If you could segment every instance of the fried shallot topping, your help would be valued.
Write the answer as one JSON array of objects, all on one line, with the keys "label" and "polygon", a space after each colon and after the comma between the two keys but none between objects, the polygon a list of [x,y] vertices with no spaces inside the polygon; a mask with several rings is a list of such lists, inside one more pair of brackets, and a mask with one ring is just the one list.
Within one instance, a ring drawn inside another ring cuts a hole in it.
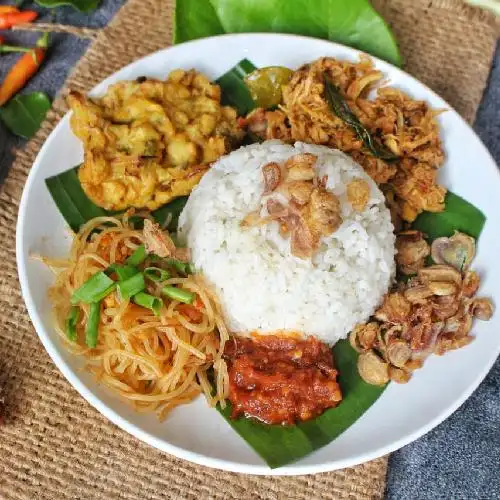
[{"label": "fried shallot topping", "polygon": [[185,248],[176,248],[174,243],[167,232],[162,230],[159,224],[155,223],[148,219],[144,219],[144,225],[143,232],[145,240],[145,246],[148,253],[151,253],[163,258],[172,257],[187,263],[191,258],[189,249]]},{"label": "fried shallot topping", "polygon": [[357,211],[364,211],[369,200],[370,196],[370,186],[365,180],[361,179],[356,179],[347,184],[347,197],[353,208]]},{"label": "fried shallot topping", "polygon": [[[350,342],[353,348],[360,353],[357,367],[361,377],[368,383],[378,385],[386,383],[389,379],[401,383],[408,382],[414,370],[421,367],[425,358],[432,353],[442,355],[449,351],[469,344],[474,339],[470,334],[474,318],[486,321],[494,314],[491,299],[474,297],[479,287],[479,276],[473,271],[461,271],[448,264],[436,264],[426,267],[419,267],[422,256],[426,253],[421,249],[405,261],[418,269],[417,275],[387,295],[381,307],[375,312],[374,321],[359,325],[350,333]],[[408,243],[419,243],[421,235],[409,233],[403,236]]]},{"label": "fried shallot topping", "polygon": [[430,248],[420,231],[410,230],[399,233],[396,239],[396,251],[397,249],[396,261],[399,271],[408,275],[415,274],[420,269],[424,267],[426,258],[430,255]]},{"label": "fried shallot topping", "polygon": [[242,227],[250,227],[277,221],[280,225],[280,234],[284,237],[290,237],[291,252],[294,256],[304,259],[310,259],[319,248],[320,238],[330,235],[337,230],[342,223],[341,208],[338,198],[332,193],[326,189],[326,178],[317,178],[314,167],[317,159],[315,155],[308,153],[301,153],[291,157],[281,166],[273,162],[263,165],[262,170],[264,185],[264,196],[278,192],[286,198],[286,203],[270,196],[266,201],[267,216],[262,218],[258,212],[253,212],[245,216],[241,222]]},{"label": "fried shallot topping", "polygon": [[269,194],[275,190],[281,182],[282,175],[280,166],[276,162],[272,162],[263,166],[262,169],[264,180],[265,189],[264,193],[265,195]]}]

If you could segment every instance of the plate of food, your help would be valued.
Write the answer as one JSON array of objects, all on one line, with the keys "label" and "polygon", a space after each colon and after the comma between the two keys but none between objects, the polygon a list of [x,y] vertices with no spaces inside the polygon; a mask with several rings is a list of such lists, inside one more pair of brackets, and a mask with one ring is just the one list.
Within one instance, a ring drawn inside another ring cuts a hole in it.
[{"label": "plate of food", "polygon": [[499,172],[492,158],[466,122],[430,89],[393,65],[339,44],[300,36],[272,34],[238,34],[196,40],[151,54],[110,76],[87,96],[72,91],[67,98],[71,109],[47,139],[32,168],[22,198],[17,229],[17,257],[22,292],[37,333],[58,368],[85,399],[118,426],[160,450],[206,466],[254,474],[307,474],[352,466],[396,450],[432,429],[459,407],[486,376],[500,350],[498,320],[493,307],[499,296],[500,268],[497,258]]}]

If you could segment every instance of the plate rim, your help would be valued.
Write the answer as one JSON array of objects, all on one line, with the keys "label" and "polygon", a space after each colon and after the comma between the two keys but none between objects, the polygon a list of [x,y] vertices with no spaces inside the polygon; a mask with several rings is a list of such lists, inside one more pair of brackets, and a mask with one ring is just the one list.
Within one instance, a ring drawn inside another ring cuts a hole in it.
[{"label": "plate rim", "polygon": [[[26,268],[26,261],[23,254],[24,226],[27,205],[35,174],[40,168],[40,160],[54,139],[58,130],[69,118],[71,112],[68,111],[45,140],[36,157],[24,186],[19,207],[16,229],[16,263],[22,295],[31,321],[40,340],[57,368],[84,399],[109,420],[123,430],[157,449],[196,464],[225,471],[257,475],[284,475],[288,476],[326,472],[354,466],[376,459],[393,452],[423,436],[453,414],[473,393],[488,374],[500,353],[500,343],[488,362],[455,402],[433,418],[425,425],[399,439],[372,451],[356,455],[348,459],[334,460],[322,464],[300,465],[295,462],[273,470],[263,462],[262,465],[251,465],[208,456],[182,448],[141,429],[109,407],[88,389],[77,374],[58,353],[55,346],[46,332],[29,289]],[[92,95],[99,92],[99,87],[105,87],[115,77],[116,73],[129,69],[145,59],[164,53],[168,58],[168,52],[185,46],[202,44],[209,40],[238,38],[243,39],[261,38],[298,39],[323,43],[351,53],[352,56],[367,55],[373,60],[376,66],[387,65],[395,72],[417,84],[434,97],[444,102],[449,112],[453,112],[475,138],[485,154],[496,168],[496,173],[500,178],[500,172],[493,157],[474,130],[453,107],[426,85],[397,66],[360,50],[337,43],[312,37],[282,33],[240,33],[219,35],[193,40],[154,51],[122,67],[101,81],[88,92]]]}]

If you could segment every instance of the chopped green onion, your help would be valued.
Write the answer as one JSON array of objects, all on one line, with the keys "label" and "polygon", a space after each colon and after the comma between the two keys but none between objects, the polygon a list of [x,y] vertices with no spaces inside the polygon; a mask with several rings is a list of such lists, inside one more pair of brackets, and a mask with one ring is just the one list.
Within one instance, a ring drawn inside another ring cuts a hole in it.
[{"label": "chopped green onion", "polygon": [[140,292],[132,297],[132,300],[138,305],[149,309],[153,311],[155,315],[159,316],[162,305],[163,305],[163,301],[159,298],[144,292]]},{"label": "chopped green onion", "polygon": [[90,304],[90,309],[89,316],[87,322],[85,334],[85,341],[87,346],[91,348],[95,348],[97,344],[98,333],[98,329],[100,317],[100,302],[94,302]]},{"label": "chopped green onion", "polygon": [[169,265],[173,266],[176,270],[182,274],[189,274],[189,270],[190,266],[189,263],[186,263],[174,258],[169,258],[167,259],[166,260],[168,265]]},{"label": "chopped green onion", "polygon": [[76,327],[78,322],[80,318],[80,308],[76,306],[72,306],[66,320],[66,332],[67,338],[71,341],[75,342],[77,339],[77,331]]},{"label": "chopped green onion", "polygon": [[144,269],[144,276],[152,281],[159,282],[167,280],[170,276],[170,273],[167,271],[157,267],[148,267]]},{"label": "chopped green onion", "polygon": [[116,285],[114,281],[107,276],[104,272],[100,271],[91,276],[85,283],[75,291],[71,297],[71,304],[75,305],[81,302],[89,304],[94,302],[98,302],[112,292]]},{"label": "chopped green onion", "polygon": [[126,300],[140,292],[142,292],[145,288],[145,282],[143,273],[137,273],[129,278],[119,282],[117,286],[121,300]]},{"label": "chopped green onion", "polygon": [[166,286],[161,289],[162,293],[170,298],[187,304],[191,304],[195,298],[195,293],[182,289],[171,286]]},{"label": "chopped green onion", "polygon": [[133,276],[139,272],[137,268],[131,265],[126,264],[124,265],[115,263],[110,265],[106,270],[106,274],[116,273],[119,281],[123,281]]},{"label": "chopped green onion", "polygon": [[141,246],[137,247],[135,251],[127,258],[126,263],[132,266],[137,266],[141,264],[146,258],[148,254],[146,250],[144,245],[139,245]]}]

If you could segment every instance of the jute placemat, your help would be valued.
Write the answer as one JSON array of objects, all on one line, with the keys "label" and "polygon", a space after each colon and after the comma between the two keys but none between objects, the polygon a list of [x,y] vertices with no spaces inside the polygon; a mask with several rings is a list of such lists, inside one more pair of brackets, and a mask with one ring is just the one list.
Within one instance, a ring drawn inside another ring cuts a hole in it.
[{"label": "jute placemat", "polygon": [[[60,374],[43,349],[28,318],[19,289],[15,261],[15,226],[21,192],[31,165],[42,143],[66,110],[63,100],[58,98],[37,136],[20,152],[0,193],[0,384],[5,402],[3,424],[0,429],[0,497],[7,499],[116,499],[208,498],[277,499],[328,498],[383,498],[387,460],[383,458],[357,467],[335,472],[301,477],[260,477],[232,474],[197,466],[154,450],[112,425],[78,395]],[[491,15],[464,6],[458,1],[417,2],[410,0],[379,0],[375,4],[391,24],[400,43],[408,71],[430,85],[470,121],[474,116],[486,82],[498,30]],[[170,0],[129,0],[108,27],[99,34],[64,87],[86,91],[112,72],[140,57],[170,44],[172,8]]]}]

